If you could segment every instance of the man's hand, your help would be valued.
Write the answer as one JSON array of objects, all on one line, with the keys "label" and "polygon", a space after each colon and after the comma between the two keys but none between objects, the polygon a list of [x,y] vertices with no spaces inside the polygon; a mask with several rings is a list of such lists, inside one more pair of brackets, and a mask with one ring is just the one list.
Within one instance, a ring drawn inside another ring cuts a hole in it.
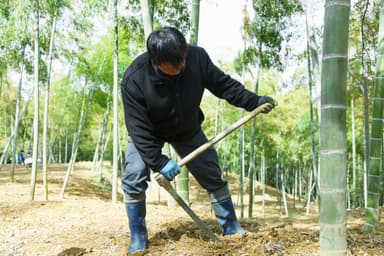
[{"label": "man's hand", "polygon": [[267,105],[263,108],[262,113],[267,113],[271,111],[277,104],[277,102],[272,98],[268,96],[261,96],[258,101],[257,106],[264,105],[262,104],[268,103],[270,104],[265,104]]},{"label": "man's hand", "polygon": [[173,180],[176,175],[180,173],[180,168],[177,163],[173,160],[169,160],[165,166],[160,170],[160,172],[164,177],[170,181]]}]

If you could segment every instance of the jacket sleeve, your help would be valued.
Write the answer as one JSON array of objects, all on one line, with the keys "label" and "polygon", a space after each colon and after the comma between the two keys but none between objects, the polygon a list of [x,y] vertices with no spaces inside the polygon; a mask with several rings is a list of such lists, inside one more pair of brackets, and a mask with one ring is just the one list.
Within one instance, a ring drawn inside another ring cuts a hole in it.
[{"label": "jacket sleeve", "polygon": [[204,49],[201,48],[201,62],[202,72],[204,73],[205,81],[206,88],[216,96],[225,100],[234,106],[243,108],[248,111],[251,111],[257,107],[258,100],[260,97],[254,93],[246,89],[242,84],[225,73],[213,64],[209,56]]},{"label": "jacket sleeve", "polygon": [[168,161],[168,157],[162,154],[161,151],[164,143],[153,134],[153,127],[146,110],[146,104],[143,96],[139,90],[135,82],[129,79],[124,79],[121,86],[123,104],[124,108],[125,120],[126,126],[130,137],[133,141],[141,157],[146,165],[154,171],[160,171],[162,168]]}]

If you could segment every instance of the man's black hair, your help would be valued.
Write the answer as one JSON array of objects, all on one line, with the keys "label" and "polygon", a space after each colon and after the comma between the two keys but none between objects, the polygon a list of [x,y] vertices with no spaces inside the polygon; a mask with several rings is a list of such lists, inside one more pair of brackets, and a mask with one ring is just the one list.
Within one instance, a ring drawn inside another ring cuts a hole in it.
[{"label": "man's black hair", "polygon": [[184,63],[186,57],[188,46],[186,40],[184,36],[180,31],[175,28],[171,27],[164,27],[158,29],[154,31],[148,36],[147,43],[147,50],[152,61],[156,65],[164,63],[168,63],[177,68]]}]

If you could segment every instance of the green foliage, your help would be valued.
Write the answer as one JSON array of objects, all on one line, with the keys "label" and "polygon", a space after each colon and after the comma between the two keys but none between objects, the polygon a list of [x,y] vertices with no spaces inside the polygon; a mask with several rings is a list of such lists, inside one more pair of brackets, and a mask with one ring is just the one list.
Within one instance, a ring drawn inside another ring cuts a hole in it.
[{"label": "green foliage", "polygon": [[176,1],[168,0],[164,1],[154,0],[154,8],[155,12],[154,15],[155,27],[159,26],[170,25],[176,27],[184,33],[188,32],[190,28],[190,14],[188,8],[188,1]]},{"label": "green foliage", "polygon": [[349,31],[349,40],[350,54],[348,67],[349,75],[348,92],[351,97],[362,97],[362,91],[361,87],[363,83],[367,83],[369,95],[373,95],[373,79],[374,75],[376,44],[377,46],[377,39],[379,8],[379,2],[375,1],[374,0],[371,6],[368,1],[357,1],[351,12]]},{"label": "green foliage", "polygon": [[247,13],[245,16],[246,18],[244,21],[244,37],[249,43],[244,51],[244,57],[242,53],[237,59],[237,71],[239,72],[243,70],[242,66],[253,65],[257,63],[257,59],[260,58],[260,65],[264,68],[269,68],[273,67],[282,71],[282,64],[280,58],[282,51],[282,45],[283,41],[289,38],[290,34],[285,32],[285,31],[289,17],[296,13],[303,11],[300,1],[296,0],[284,1],[253,0],[252,5],[255,12],[255,16],[252,20]]},{"label": "green foliage", "polygon": [[[21,63],[24,59],[24,52],[27,45],[32,48],[31,43],[33,40],[30,22],[33,18],[31,11],[29,11],[30,6],[28,1],[24,1],[21,3],[16,3],[19,1],[7,1],[2,3],[1,7],[3,16],[1,17],[0,42],[0,59],[2,59],[2,63],[3,69],[7,67],[15,68],[19,68]],[[27,71],[31,71],[32,64],[27,63]]]},{"label": "green foliage", "polygon": [[[187,33],[190,29],[190,13],[188,7],[189,1],[156,0],[152,0],[153,16],[154,29],[164,26],[173,26],[177,28],[184,33]],[[133,11],[137,15],[132,15],[127,18],[127,23],[130,24],[130,28],[138,33],[142,36],[142,40],[145,41],[144,36],[144,32],[141,18],[140,13],[140,0],[128,0],[128,8]]]},{"label": "green foliage", "polygon": [[[73,138],[75,132],[77,131],[81,117],[80,114],[83,98],[81,91],[74,90],[72,83],[73,81],[66,77],[62,79],[54,82],[51,86],[50,106],[49,115],[49,128],[51,131],[55,131],[53,135],[57,137],[57,140],[64,139],[67,134],[69,138]],[[70,141],[71,146],[72,141]]]},{"label": "green foliage", "polygon": [[0,105],[1,112],[0,113],[0,124],[1,122],[0,131],[1,137],[0,142],[4,145],[8,139],[7,137],[11,134],[11,129],[12,123],[14,116],[14,112],[16,100],[16,93],[14,89],[15,88],[8,88],[8,90],[4,90],[4,91],[1,96]]},{"label": "green foliage", "polygon": [[[100,88],[106,92],[110,92],[112,90],[113,78],[113,33],[109,33],[101,37],[99,41],[91,45],[91,47],[82,49],[78,54],[77,58],[79,60],[76,66],[76,72],[78,76],[84,76],[89,81],[96,84],[105,85]],[[119,76],[121,78],[126,68],[132,60],[134,55],[136,54],[136,50],[130,49],[130,44],[134,43],[131,37],[132,33],[124,28],[119,28],[119,42],[121,42],[119,46],[119,63],[118,70]]]}]

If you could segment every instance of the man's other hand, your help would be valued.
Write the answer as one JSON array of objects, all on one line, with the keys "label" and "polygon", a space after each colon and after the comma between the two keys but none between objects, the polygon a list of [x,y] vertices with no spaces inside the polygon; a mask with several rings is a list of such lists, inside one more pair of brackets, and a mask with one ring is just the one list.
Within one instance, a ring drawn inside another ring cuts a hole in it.
[{"label": "man's other hand", "polygon": [[271,111],[276,105],[277,107],[277,102],[272,98],[268,96],[261,96],[258,101],[257,107],[258,106],[260,106],[266,103],[270,103],[268,104],[266,104],[262,111],[262,113],[267,113]]}]

